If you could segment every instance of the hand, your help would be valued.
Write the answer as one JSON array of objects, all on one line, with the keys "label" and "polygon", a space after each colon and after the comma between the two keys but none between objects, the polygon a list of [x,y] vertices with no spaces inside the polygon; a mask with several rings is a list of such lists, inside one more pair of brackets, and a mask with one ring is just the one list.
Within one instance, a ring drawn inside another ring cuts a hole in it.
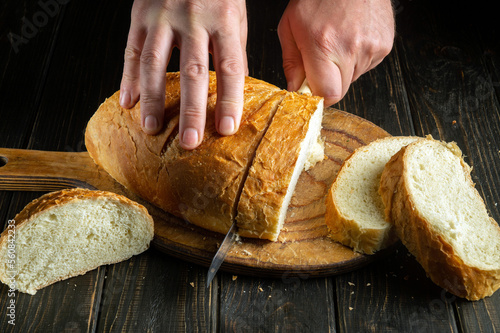
[{"label": "hand", "polygon": [[383,59],[391,51],[394,37],[394,16],[390,0],[291,0],[288,5],[277,28],[283,53],[283,65],[288,84],[288,90],[293,91],[298,90],[306,76],[313,94],[325,97],[325,106],[334,104],[344,97],[351,83],[363,74],[378,65]]},{"label": "hand", "polygon": [[221,135],[230,135],[236,132],[240,123],[243,105],[244,80],[247,73],[246,43],[247,33],[246,8],[244,0],[135,0],[132,10],[131,23],[125,54],[124,70],[120,90],[120,103],[122,107],[130,108],[141,98],[141,118],[143,130],[149,134],[155,134],[163,128],[165,92],[165,74],[172,48],[177,46],[180,50],[180,81],[181,91],[179,132],[180,144],[184,149],[195,149],[202,141],[205,125],[209,72],[209,53],[212,53],[214,68],[217,74],[216,128]]}]

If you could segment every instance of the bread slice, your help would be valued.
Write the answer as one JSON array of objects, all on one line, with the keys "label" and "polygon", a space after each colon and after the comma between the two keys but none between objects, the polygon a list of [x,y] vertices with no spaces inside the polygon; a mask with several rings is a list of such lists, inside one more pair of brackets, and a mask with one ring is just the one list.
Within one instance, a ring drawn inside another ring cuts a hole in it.
[{"label": "bread slice", "polygon": [[[210,76],[205,135],[199,147],[190,151],[182,149],[179,144],[178,131],[180,92],[179,73],[166,73],[165,127],[157,136],[145,135],[140,126],[140,103],[128,111],[119,106],[119,91],[101,105],[88,124],[85,136],[87,149],[92,159],[119,182],[133,192],[164,210],[203,228],[226,234],[238,214],[238,205],[245,181],[250,172],[254,158],[265,159],[272,165],[285,164],[299,174],[304,166],[294,162],[300,154],[299,143],[306,139],[309,121],[321,102],[321,98],[290,93],[266,82],[247,77],[245,82],[243,115],[239,129],[233,136],[222,136],[217,133],[214,122],[215,105],[217,97],[215,72],[211,72]],[[320,134],[321,116],[318,112],[311,130],[317,138]],[[273,206],[279,216],[286,210],[289,200],[280,200],[283,207]],[[258,210],[268,203],[260,201],[248,209]],[[281,181],[279,189],[285,193],[290,181]],[[262,234],[259,228],[255,233],[246,233],[250,237],[258,237]],[[264,153],[256,153],[260,145],[268,145],[267,149],[259,148]],[[301,154],[307,156],[306,149],[311,145],[305,144]],[[323,157],[323,151],[321,146],[317,155]],[[281,226],[276,218],[277,230]]]},{"label": "bread slice", "polygon": [[124,197],[108,192],[83,189],[71,189],[46,194],[28,204],[8,225],[0,238],[0,280],[11,287],[25,293],[35,294],[37,290],[63,279],[83,274],[102,265],[123,261],[146,250],[154,235],[153,219],[144,207]]},{"label": "bread slice", "polygon": [[384,207],[378,191],[381,175],[385,165],[395,153],[405,146],[421,138],[400,136],[398,137],[389,137],[373,141],[367,145],[356,149],[350,157],[344,161],[327,195],[325,220],[333,239],[362,253],[372,254],[394,243],[397,239],[390,223],[385,220]]},{"label": "bread slice", "polygon": [[446,143],[430,139],[425,139],[410,144],[394,156],[386,166],[381,177],[380,191],[385,207],[386,216],[394,225],[398,236],[423,267],[431,279],[438,285],[457,296],[473,300],[477,300],[493,294],[500,286],[500,227],[488,214],[484,202],[475,188],[470,175],[471,169],[462,159],[460,149],[453,143]]},{"label": "bread slice", "polygon": [[257,150],[238,204],[238,213],[236,218],[239,236],[248,237],[254,237],[276,241],[283,226],[289,204],[297,182],[302,171],[324,159],[324,147],[321,137],[321,127],[323,116],[323,101],[320,97],[316,97],[295,93],[288,93],[281,103],[273,118],[272,122]]}]

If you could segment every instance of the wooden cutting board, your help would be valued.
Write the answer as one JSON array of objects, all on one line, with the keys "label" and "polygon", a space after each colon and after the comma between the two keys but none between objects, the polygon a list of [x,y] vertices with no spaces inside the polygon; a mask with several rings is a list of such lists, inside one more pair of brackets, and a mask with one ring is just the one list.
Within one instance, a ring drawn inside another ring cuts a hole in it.
[{"label": "wooden cutting board", "polygon": [[[229,252],[220,269],[235,274],[256,275],[265,277],[304,276],[328,276],[354,270],[375,260],[389,250],[370,256],[360,254],[331,240],[324,219],[326,194],[344,160],[357,148],[379,138],[389,136],[388,133],[367,120],[345,112],[329,108],[324,113],[322,135],[325,141],[325,153],[327,158],[309,170],[301,174],[290,205],[284,227],[277,242],[242,238]],[[161,251],[173,256],[208,267],[224,235],[205,230],[164,212],[138,197],[119,184],[106,172],[95,164],[86,152],[54,152],[0,148],[0,190],[29,191],[50,191],[73,187],[80,187],[110,191],[124,195],[146,206],[155,221],[155,236],[153,245]]]}]

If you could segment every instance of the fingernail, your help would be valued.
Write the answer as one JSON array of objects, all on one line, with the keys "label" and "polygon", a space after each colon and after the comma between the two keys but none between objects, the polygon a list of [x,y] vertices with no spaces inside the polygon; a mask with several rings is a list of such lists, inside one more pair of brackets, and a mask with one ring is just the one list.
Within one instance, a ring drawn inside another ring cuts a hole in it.
[{"label": "fingernail", "polygon": [[125,108],[129,107],[129,106],[131,102],[131,96],[129,92],[127,91],[120,91],[120,105]]},{"label": "fingernail", "polygon": [[219,133],[223,135],[231,135],[233,134],[235,129],[235,125],[234,118],[230,116],[224,116],[220,119],[219,126]]},{"label": "fingernail", "polygon": [[158,126],[158,121],[156,117],[152,115],[149,115],[145,118],[144,123],[144,128],[149,131],[153,132],[157,130]]},{"label": "fingernail", "polygon": [[186,128],[183,133],[182,137],[182,141],[186,146],[193,147],[197,145],[198,143],[199,138],[198,137],[198,133],[196,129],[192,128]]}]

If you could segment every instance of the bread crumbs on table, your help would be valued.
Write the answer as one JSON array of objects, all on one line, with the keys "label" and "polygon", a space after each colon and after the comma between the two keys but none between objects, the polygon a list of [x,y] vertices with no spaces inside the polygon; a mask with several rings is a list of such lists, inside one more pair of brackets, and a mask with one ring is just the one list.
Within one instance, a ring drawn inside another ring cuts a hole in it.
[{"label": "bread crumbs on table", "polygon": [[263,290],[261,286],[259,286],[258,289],[260,292],[263,292]]},{"label": "bread crumbs on table", "polygon": [[349,307],[349,310],[352,311],[353,309],[353,307]]},{"label": "bread crumbs on table", "polygon": [[191,286],[192,287],[194,288],[195,284],[194,286],[194,282],[191,282],[189,283]]},{"label": "bread crumbs on table", "polygon": [[232,277],[232,281],[234,281],[239,277],[237,275],[233,275]]},{"label": "bread crumbs on table", "polygon": [[351,282],[348,282],[348,285],[351,286],[355,286],[355,284]]}]

